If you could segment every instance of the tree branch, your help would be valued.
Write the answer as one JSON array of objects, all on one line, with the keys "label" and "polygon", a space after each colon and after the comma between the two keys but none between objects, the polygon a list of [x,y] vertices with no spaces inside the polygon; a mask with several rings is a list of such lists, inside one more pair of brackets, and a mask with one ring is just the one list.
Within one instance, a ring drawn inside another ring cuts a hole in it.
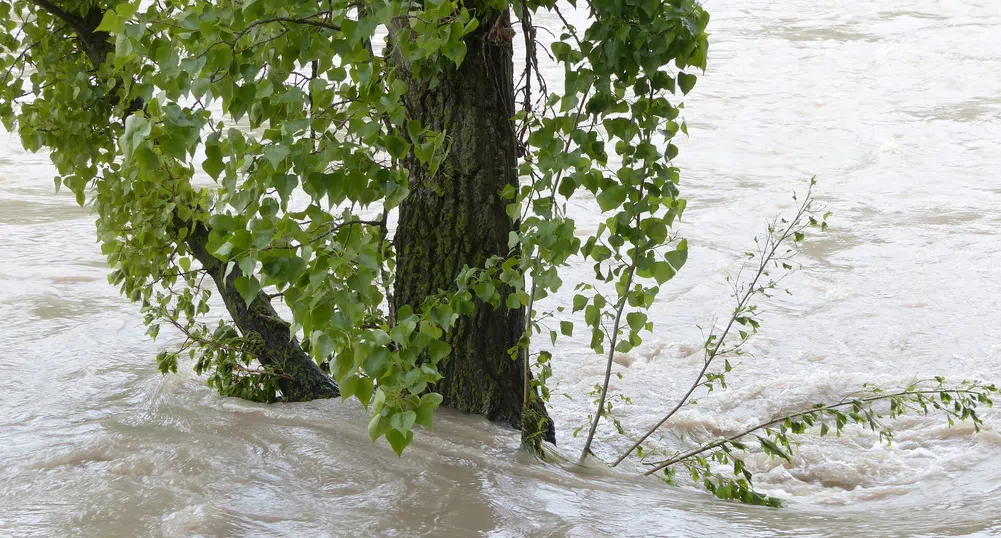
[{"label": "tree branch", "polygon": [[861,403],[868,403],[912,395],[939,395],[943,393],[958,394],[983,394],[973,389],[927,389],[925,390],[905,390],[894,393],[881,394],[865,398],[842,401],[836,404],[817,406],[775,418],[747,429],[741,432],[695,448],[689,451],[659,463],[652,469],[643,474],[650,475],[674,464],[740,439],[757,431],[793,419]]},{"label": "tree branch", "polygon": [[92,34],[93,29],[88,27],[83,18],[72,14],[59,7],[48,0],[28,0],[34,5],[46,11],[50,14],[60,19],[74,29],[79,34],[84,34],[88,35]]},{"label": "tree branch", "polygon": [[808,191],[796,214],[787,227],[773,244],[766,256],[762,257],[757,271],[753,280],[745,293],[740,299],[724,330],[712,350],[708,352],[702,368],[697,377],[689,389],[673,408],[657,423],[651,428],[613,463],[612,467],[617,466],[678,411],[689,399],[694,392],[700,385],[714,359],[719,356],[722,347],[728,335],[750,298],[755,292],[757,283],[766,270],[768,265],[775,256],[779,248],[789,237],[793,236],[804,215],[808,212],[812,202],[811,192]]},{"label": "tree branch", "polygon": [[95,69],[103,63],[104,57],[111,48],[108,42],[109,35],[104,32],[95,32],[104,13],[97,9],[92,10],[91,15],[87,19],[69,12],[47,0],[29,0],[32,4],[64,22],[75,30],[79,39],[83,45],[86,53]]}]

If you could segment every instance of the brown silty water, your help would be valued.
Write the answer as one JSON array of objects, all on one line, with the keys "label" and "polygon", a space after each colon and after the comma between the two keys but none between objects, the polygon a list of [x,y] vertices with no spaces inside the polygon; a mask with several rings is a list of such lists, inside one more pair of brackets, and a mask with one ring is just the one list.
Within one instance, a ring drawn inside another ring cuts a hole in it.
[{"label": "brown silty water", "polygon": [[[361,406],[333,401],[267,406],[220,398],[188,369],[164,378],[152,358],[173,336],[149,342],[136,309],[108,285],[90,214],[65,194],[54,195],[47,156],[23,153],[15,136],[0,138],[0,536],[859,536],[987,536],[1001,534],[1001,439],[997,412],[985,413],[986,429],[950,428],[939,418],[905,418],[889,449],[872,434],[851,430],[839,439],[805,439],[793,464],[761,456],[749,459],[759,489],[788,500],[788,508],[776,510],[720,502],[694,488],[638,478],[635,468],[602,469],[540,464],[521,455],[514,433],[474,417],[443,411],[400,460],[384,442],[369,443]],[[820,180],[819,196],[834,213],[831,231],[805,243],[802,270],[786,282],[794,293],[762,304],[769,312],[749,356],[729,378],[730,390],[700,396],[661,430],[667,444],[738,430],[774,413],[841,396],[871,380],[893,387],[930,374],[1001,381],[1001,231],[1001,3],[985,1],[892,0],[881,2],[721,0],[706,4],[713,16],[710,67],[685,105],[692,138],[683,140],[679,162],[689,209],[679,229],[693,248],[687,267],[666,289],[651,315],[657,331],[618,364],[612,390],[633,400],[615,407],[615,416],[631,434],[656,421],[691,381],[701,364],[699,325],[730,309],[724,275],[734,272],[766,218],[792,208],[791,191],[813,174]],[[604,364],[579,337],[555,350],[553,412],[561,451],[573,455],[583,442],[571,433],[585,421]],[[598,432],[596,451],[609,460],[628,443],[607,423]],[[574,200],[582,233],[594,230],[600,218],[592,199]],[[563,279],[570,283],[590,277],[589,265],[578,264]],[[570,304],[565,293],[542,307]],[[537,24],[559,29],[559,21],[539,18]],[[560,72],[550,67],[547,76],[558,86]]]}]

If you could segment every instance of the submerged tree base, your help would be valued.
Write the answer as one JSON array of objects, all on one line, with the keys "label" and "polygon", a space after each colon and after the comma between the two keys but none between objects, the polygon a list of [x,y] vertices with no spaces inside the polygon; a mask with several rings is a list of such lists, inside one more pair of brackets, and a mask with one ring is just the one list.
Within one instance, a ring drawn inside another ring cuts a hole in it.
[{"label": "submerged tree base", "polygon": [[544,407],[530,405],[523,409],[521,426],[522,438],[522,447],[530,452],[543,461],[551,461],[550,457],[544,449],[543,441],[547,441],[555,445],[555,429],[554,424]]}]

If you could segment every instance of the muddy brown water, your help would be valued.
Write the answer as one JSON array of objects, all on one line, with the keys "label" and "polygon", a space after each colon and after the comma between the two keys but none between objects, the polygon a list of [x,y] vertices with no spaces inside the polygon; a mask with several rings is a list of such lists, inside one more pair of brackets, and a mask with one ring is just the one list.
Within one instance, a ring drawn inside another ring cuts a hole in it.
[{"label": "muddy brown water", "polygon": [[[804,439],[794,465],[752,456],[759,489],[789,501],[781,511],[720,502],[688,486],[673,488],[637,477],[634,470],[541,465],[519,454],[515,434],[478,418],[442,411],[433,432],[421,432],[401,461],[386,445],[369,443],[360,406],[335,402],[266,406],[218,397],[189,371],[165,377],[156,372],[153,355],[173,337],[149,342],[136,309],[108,286],[89,211],[53,190],[47,157],[23,153],[15,136],[1,135],[0,145],[0,536],[982,536],[1001,535],[1001,415],[988,411],[982,433],[923,417],[903,419],[891,448],[867,433],[850,430],[840,439]],[[666,444],[736,430],[769,415],[839,396],[870,380],[894,387],[931,374],[1001,381],[1001,30],[1001,3],[990,0],[890,0],[884,2],[717,0],[706,4],[713,16],[710,67],[686,105],[692,137],[682,142],[683,187],[690,206],[680,229],[693,245],[688,266],[667,288],[652,315],[658,330],[618,365],[613,390],[632,399],[613,411],[628,431],[637,432],[670,406],[698,369],[699,329],[729,308],[724,275],[733,272],[767,217],[792,207],[790,194],[803,178],[818,176],[820,197],[833,210],[832,229],[804,246],[803,269],[787,282],[795,294],[768,301],[763,331],[729,381],[731,390],[706,395],[677,415],[662,431]],[[560,449],[572,455],[582,442],[571,435],[588,414],[591,387],[601,378],[603,363],[578,338],[555,349],[553,414],[558,422]],[[596,439],[598,454],[610,459],[626,442],[605,424]],[[582,232],[598,223],[592,201],[576,200]],[[564,281],[587,279],[589,267],[572,267]],[[550,307],[570,300],[561,294]]]}]

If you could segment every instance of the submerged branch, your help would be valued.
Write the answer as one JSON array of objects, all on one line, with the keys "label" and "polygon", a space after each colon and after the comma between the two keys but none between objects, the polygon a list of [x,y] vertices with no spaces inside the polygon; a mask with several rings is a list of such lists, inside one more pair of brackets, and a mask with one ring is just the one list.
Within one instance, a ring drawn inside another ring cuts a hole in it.
[{"label": "submerged branch", "polygon": [[[809,409],[799,411],[778,417],[754,426],[733,435],[705,444],[663,461],[655,464],[653,468],[643,474],[650,475],[675,464],[739,440],[755,432],[796,419],[820,414],[849,406],[857,407],[863,404],[911,396],[922,402],[923,396],[940,396],[944,394],[948,394],[983,397],[989,392],[998,392],[994,386],[975,386],[968,388],[942,388],[915,390],[904,390],[893,393],[883,393],[864,398],[858,398],[827,405],[819,404]],[[951,413],[936,403],[935,407],[949,414]],[[979,423],[979,419],[973,414],[974,421]]]}]

